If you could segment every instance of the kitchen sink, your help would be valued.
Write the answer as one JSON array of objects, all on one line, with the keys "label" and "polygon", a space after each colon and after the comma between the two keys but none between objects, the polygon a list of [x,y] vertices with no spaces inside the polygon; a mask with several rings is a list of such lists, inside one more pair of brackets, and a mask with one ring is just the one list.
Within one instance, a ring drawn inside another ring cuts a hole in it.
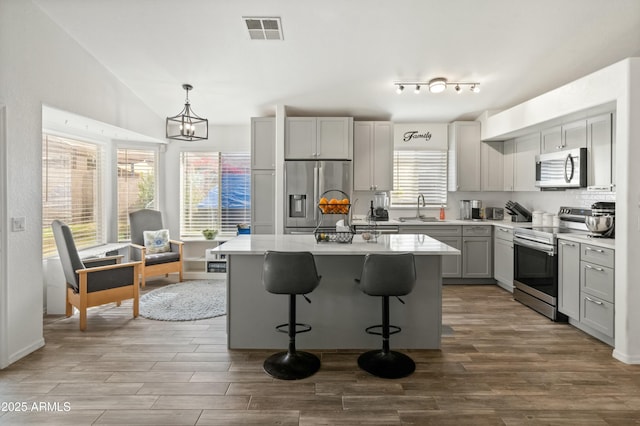
[{"label": "kitchen sink", "polygon": [[397,219],[401,222],[440,222],[440,219],[433,217],[424,216],[420,215],[422,216],[406,217],[401,217]]}]

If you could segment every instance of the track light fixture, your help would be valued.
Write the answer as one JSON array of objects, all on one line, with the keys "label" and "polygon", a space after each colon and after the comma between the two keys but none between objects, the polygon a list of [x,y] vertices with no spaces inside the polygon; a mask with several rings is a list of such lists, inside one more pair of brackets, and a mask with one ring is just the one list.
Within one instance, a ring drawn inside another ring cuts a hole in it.
[{"label": "track light fixture", "polygon": [[415,94],[419,94],[420,92],[420,85],[416,85],[415,88],[414,92]]},{"label": "track light fixture", "polygon": [[172,117],[167,117],[166,122],[166,138],[171,139],[188,141],[199,140],[204,140],[208,139],[208,119],[199,117],[191,109],[188,95],[188,91],[194,88],[189,84],[181,85],[186,92],[186,99],[184,107],[180,113]]},{"label": "track light fixture", "polygon": [[420,86],[427,86],[430,93],[441,93],[449,86],[453,86],[456,93],[461,93],[462,89],[461,86],[469,86],[471,92],[476,93],[480,92],[480,83],[476,82],[449,82],[446,78],[438,77],[439,78],[434,78],[428,81],[412,81],[394,82],[398,94],[402,93],[406,85],[415,86],[415,90],[414,93],[420,93]]}]

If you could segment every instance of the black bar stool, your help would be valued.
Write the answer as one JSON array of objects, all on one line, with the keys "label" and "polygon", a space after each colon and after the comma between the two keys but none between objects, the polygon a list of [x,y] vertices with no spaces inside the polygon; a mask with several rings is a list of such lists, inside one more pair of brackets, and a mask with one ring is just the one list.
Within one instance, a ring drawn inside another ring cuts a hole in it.
[{"label": "black bar stool", "polygon": [[[400,254],[369,254],[365,256],[361,278],[355,280],[359,283],[359,287],[365,294],[382,297],[382,324],[369,327],[365,330],[368,334],[382,335],[382,349],[363,353],[358,359],[358,364],[360,368],[378,377],[391,379],[405,377],[415,372],[415,363],[411,358],[404,354],[389,349],[389,336],[400,332],[401,328],[389,324],[389,296],[396,296],[400,302],[405,303],[398,297],[411,293],[416,281],[415,261],[413,253],[402,253]],[[375,329],[382,329],[376,332]]]},{"label": "black bar stool", "polygon": [[262,280],[266,290],[273,294],[289,294],[289,322],[275,327],[279,332],[288,333],[289,337],[289,346],[288,351],[274,354],[267,358],[263,364],[265,372],[275,378],[286,380],[302,379],[311,376],[320,369],[320,361],[318,357],[310,353],[296,350],[295,339],[296,334],[311,331],[311,325],[296,323],[296,295],[301,294],[310,304],[310,300],[305,295],[314,290],[318,285],[321,277],[318,276],[314,258],[310,252],[287,252],[267,251],[264,257]]}]

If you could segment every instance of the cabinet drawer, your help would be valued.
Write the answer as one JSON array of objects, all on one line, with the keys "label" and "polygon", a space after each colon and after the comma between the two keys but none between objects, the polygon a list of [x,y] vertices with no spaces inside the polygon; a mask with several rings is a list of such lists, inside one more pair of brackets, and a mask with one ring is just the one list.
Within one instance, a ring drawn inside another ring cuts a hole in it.
[{"label": "cabinet drawer", "polygon": [[581,244],[581,260],[590,262],[595,264],[612,268],[614,267],[614,250],[600,247],[588,244]]},{"label": "cabinet drawer", "polygon": [[401,233],[425,234],[432,237],[445,236],[461,236],[462,234],[461,226],[438,225],[434,226],[415,226],[411,225],[407,226],[401,226]]},{"label": "cabinet drawer", "polygon": [[614,306],[613,304],[590,295],[583,293],[580,316],[580,321],[585,324],[609,337],[614,337]]},{"label": "cabinet drawer", "polygon": [[462,236],[492,236],[492,230],[493,226],[489,225],[463,225]]},{"label": "cabinet drawer", "polygon": [[504,227],[500,226],[496,226],[495,229],[495,238],[508,241],[512,241],[513,239],[513,229],[511,228]]},{"label": "cabinet drawer", "polygon": [[581,275],[580,282],[582,291],[589,294],[612,303],[614,302],[614,269],[603,267],[589,262],[581,261]]}]

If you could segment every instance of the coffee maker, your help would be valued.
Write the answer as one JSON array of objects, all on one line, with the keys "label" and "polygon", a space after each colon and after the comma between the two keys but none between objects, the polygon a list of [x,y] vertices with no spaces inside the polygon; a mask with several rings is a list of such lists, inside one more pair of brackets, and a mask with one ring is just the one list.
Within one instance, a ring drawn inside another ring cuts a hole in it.
[{"label": "coffee maker", "polygon": [[389,217],[388,210],[389,200],[388,196],[386,192],[377,192],[374,194],[373,207],[373,220],[378,221],[388,221]]}]

